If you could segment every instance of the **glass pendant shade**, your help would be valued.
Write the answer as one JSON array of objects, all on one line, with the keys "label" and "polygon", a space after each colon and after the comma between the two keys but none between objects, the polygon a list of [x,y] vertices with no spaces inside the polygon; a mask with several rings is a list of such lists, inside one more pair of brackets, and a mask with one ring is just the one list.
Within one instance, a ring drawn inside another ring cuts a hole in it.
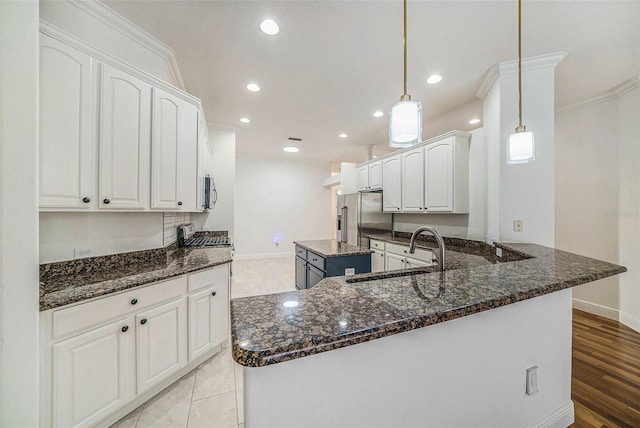
[{"label": "glass pendant shade", "polygon": [[521,131],[513,133],[509,136],[507,145],[508,151],[508,155],[507,160],[508,164],[520,164],[532,162],[535,160],[535,156],[534,135],[532,131]]},{"label": "glass pendant shade", "polygon": [[404,148],[421,143],[422,119],[422,107],[420,102],[414,101],[400,101],[392,107],[389,116],[389,147]]}]

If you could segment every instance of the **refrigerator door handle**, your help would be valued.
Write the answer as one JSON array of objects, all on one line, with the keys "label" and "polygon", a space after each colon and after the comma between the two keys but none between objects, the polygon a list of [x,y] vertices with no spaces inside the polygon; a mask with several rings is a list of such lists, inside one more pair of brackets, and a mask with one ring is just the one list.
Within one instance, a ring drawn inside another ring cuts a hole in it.
[{"label": "refrigerator door handle", "polygon": [[347,243],[347,225],[348,221],[347,218],[348,208],[346,205],[341,208],[341,220],[342,224],[341,231],[341,242],[346,243]]}]

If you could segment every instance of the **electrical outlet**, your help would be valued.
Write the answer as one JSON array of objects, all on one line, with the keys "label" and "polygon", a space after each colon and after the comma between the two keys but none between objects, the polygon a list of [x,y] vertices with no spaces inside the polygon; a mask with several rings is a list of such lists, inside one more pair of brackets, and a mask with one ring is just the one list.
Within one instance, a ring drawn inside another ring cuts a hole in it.
[{"label": "electrical outlet", "polygon": [[354,275],[355,273],[355,268],[345,268],[345,276],[350,275]]},{"label": "electrical outlet", "polygon": [[74,258],[78,259],[81,258],[85,258],[92,257],[94,254],[94,250],[90,248],[74,248]]},{"label": "electrical outlet", "polygon": [[498,257],[502,257],[502,248],[496,247],[496,256]]},{"label": "electrical outlet", "polygon": [[523,230],[523,220],[514,220],[513,223],[513,230],[516,232],[522,232]]},{"label": "electrical outlet", "polygon": [[526,369],[526,394],[531,396],[537,393],[538,391],[537,372],[538,366],[533,366]]}]

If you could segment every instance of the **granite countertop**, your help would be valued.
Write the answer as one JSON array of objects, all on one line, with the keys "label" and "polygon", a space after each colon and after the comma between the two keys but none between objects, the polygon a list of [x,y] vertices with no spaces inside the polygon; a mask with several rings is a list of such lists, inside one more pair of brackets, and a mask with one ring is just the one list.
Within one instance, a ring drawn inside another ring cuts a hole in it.
[{"label": "granite countertop", "polygon": [[231,300],[231,325],[233,358],[240,364],[250,367],[260,367],[360,343],[462,317],[557,291],[625,272],[625,267],[534,244],[500,244],[495,246],[502,249],[508,262],[493,261],[473,254],[447,251],[449,270],[442,273],[435,267],[416,268],[406,272],[400,271],[326,278],[311,289],[235,299]]},{"label": "granite countertop", "polygon": [[41,265],[41,280],[40,311],[42,311],[136,287],[212,267],[232,261],[231,249],[227,247],[219,248],[186,248],[166,250],[162,249],[120,254],[101,258],[88,262],[82,260]]},{"label": "granite countertop", "polygon": [[329,257],[336,257],[360,255],[372,254],[373,250],[361,248],[361,247],[348,244],[332,239],[328,240],[298,241],[294,241],[294,244],[311,251],[326,258]]}]

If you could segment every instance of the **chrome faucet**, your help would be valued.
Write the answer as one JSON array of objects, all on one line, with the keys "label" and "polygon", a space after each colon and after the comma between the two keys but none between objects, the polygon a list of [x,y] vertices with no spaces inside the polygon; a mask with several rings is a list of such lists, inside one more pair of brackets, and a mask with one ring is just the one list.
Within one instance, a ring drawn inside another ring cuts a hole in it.
[{"label": "chrome faucet", "polygon": [[428,226],[420,226],[412,235],[410,241],[410,246],[409,251],[411,254],[415,253],[416,243],[418,237],[421,233],[426,232],[430,232],[435,238],[438,244],[438,259],[440,271],[443,272],[445,271],[445,246],[444,241],[442,237],[435,228]]}]

